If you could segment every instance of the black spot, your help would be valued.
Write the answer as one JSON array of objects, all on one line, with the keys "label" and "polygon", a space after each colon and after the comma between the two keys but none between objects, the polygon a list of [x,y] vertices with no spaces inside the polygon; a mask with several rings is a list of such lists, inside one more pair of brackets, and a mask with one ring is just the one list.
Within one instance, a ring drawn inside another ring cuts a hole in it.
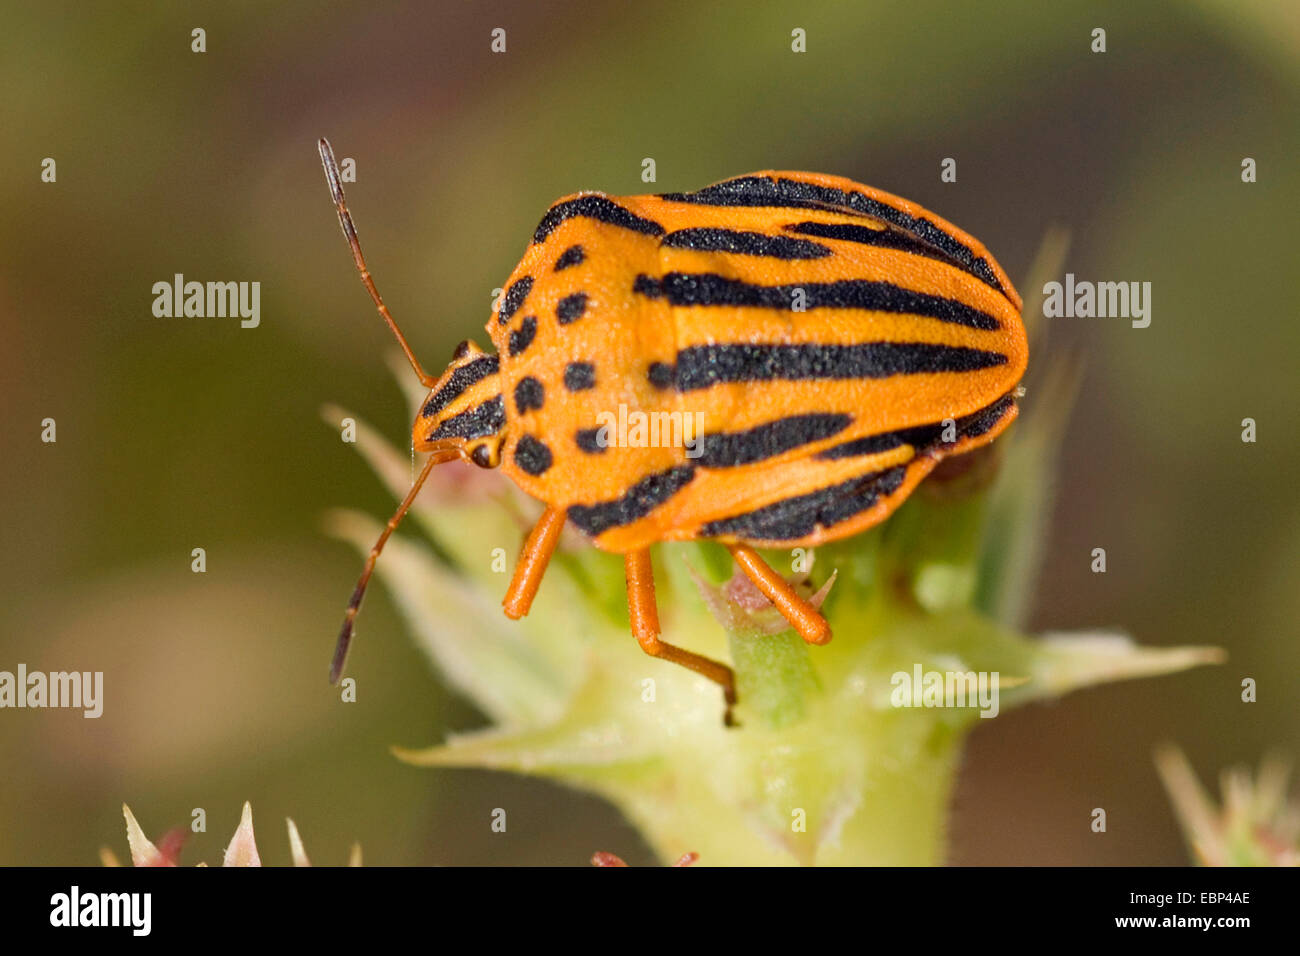
[{"label": "black spot", "polygon": [[490,450],[487,445],[478,445],[472,451],[470,457],[472,462],[480,468],[492,468],[492,455]]},{"label": "black spot", "polygon": [[561,299],[556,308],[557,321],[561,324],[568,324],[582,317],[586,310],[588,298],[586,293],[578,292]]},{"label": "black spot", "polygon": [[595,384],[595,373],[594,364],[587,362],[571,362],[566,367],[563,380],[566,388],[570,391],[579,391],[594,388]]},{"label": "black spot", "polygon": [[537,322],[535,316],[530,315],[523,319],[518,329],[512,330],[508,338],[508,352],[511,357],[517,356],[526,350],[531,344],[535,337],[537,329]]},{"label": "black spot", "polygon": [[583,452],[595,454],[604,453],[607,449],[607,443],[601,439],[602,427],[583,429],[576,432],[575,439],[578,446]]},{"label": "black spot", "polygon": [[575,244],[564,251],[557,260],[554,267],[554,271],[558,272],[570,267],[578,265],[585,261],[585,254],[583,248],[580,244]]},{"label": "black spot", "polygon": [[470,345],[469,340],[462,340],[455,348],[452,356],[453,360],[458,360],[463,358],[469,353]]},{"label": "black spot", "polygon": [[658,389],[665,389],[673,386],[676,381],[676,371],[674,365],[660,362],[654,362],[648,367],[647,377],[652,386]]},{"label": "black spot", "polygon": [[514,393],[514,398],[518,413],[522,415],[532,409],[542,409],[544,402],[544,387],[539,380],[531,376],[526,376],[517,383]]},{"label": "black spot", "polygon": [[589,535],[596,536],[611,528],[631,523],[645,516],[669,499],[692,480],[695,474],[694,465],[681,465],[644,477],[619,498],[591,505],[571,505],[567,514],[576,526]]},{"label": "black spot", "polygon": [[532,288],[534,280],[531,276],[525,276],[510,285],[503,295],[498,316],[499,323],[503,325],[509,321],[522,305]]},{"label": "black spot", "polygon": [[553,457],[549,447],[539,440],[529,435],[524,435],[519,440],[514,451],[514,461],[522,471],[535,477],[544,474],[551,466],[553,462]]}]

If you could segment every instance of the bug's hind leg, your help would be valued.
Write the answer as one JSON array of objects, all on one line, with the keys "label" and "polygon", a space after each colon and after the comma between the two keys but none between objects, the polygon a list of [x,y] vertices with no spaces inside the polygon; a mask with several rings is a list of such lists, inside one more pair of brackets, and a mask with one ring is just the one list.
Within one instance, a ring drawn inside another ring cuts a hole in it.
[{"label": "bug's hind leg", "polygon": [[661,640],[650,553],[648,548],[625,554],[625,568],[631,629],[642,649],[649,655],[667,660],[688,668],[722,686],[726,703],[725,722],[729,725],[733,724],[731,710],[736,701],[734,674],[731,668],[721,663],[665,642]]},{"label": "bug's hind leg", "polygon": [[797,594],[793,587],[764,561],[753,548],[742,544],[728,545],[728,549],[736,563],[760,592],[765,595],[806,642],[814,644],[824,644],[830,641],[832,634],[829,624],[819,611]]},{"label": "bug's hind leg", "polygon": [[529,534],[520,553],[511,583],[503,600],[504,613],[511,619],[519,619],[527,614],[536,595],[550,559],[556,548],[566,519],[565,510],[548,507]]}]

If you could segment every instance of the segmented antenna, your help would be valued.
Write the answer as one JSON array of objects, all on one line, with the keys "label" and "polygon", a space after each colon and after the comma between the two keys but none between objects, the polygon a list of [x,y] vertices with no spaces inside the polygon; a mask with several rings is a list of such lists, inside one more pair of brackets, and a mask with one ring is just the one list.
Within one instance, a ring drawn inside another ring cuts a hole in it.
[{"label": "segmented antenna", "polygon": [[321,138],[318,143],[321,159],[343,233],[350,247],[362,281],[381,315],[397,339],[415,373],[424,387],[431,388],[437,381],[425,372],[382,299],[367,267],[352,218],[348,209],[342,185],[341,175],[331,147],[327,139]]}]

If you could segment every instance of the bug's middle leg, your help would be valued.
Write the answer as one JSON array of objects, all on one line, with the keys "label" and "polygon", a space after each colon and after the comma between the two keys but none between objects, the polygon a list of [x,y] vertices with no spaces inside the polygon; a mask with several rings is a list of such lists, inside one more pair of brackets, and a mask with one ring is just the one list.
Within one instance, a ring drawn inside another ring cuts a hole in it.
[{"label": "bug's middle leg", "polygon": [[504,613],[511,619],[520,619],[528,613],[550,559],[556,548],[566,519],[565,510],[548,507],[529,534],[520,553],[511,583],[503,600]]},{"label": "bug's middle leg", "polygon": [[633,634],[643,650],[649,655],[667,660],[688,668],[722,686],[726,705],[725,721],[731,725],[731,709],[736,701],[734,674],[731,668],[719,662],[668,643],[661,640],[650,553],[648,548],[625,554],[625,565],[630,623]]},{"label": "bug's middle leg", "polygon": [[736,563],[760,592],[765,595],[806,642],[814,644],[824,644],[830,641],[832,635],[830,626],[823,615],[797,593],[785,579],[768,565],[754,549],[745,544],[728,545],[728,549]]}]

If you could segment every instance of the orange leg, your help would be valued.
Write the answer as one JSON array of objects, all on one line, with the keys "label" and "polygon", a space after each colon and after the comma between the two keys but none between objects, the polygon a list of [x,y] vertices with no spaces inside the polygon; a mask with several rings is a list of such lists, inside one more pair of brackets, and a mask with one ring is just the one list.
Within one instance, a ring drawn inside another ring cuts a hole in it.
[{"label": "orange leg", "polygon": [[791,585],[775,571],[749,546],[737,544],[727,546],[734,560],[759,591],[765,595],[806,642],[814,644],[825,644],[832,638],[831,629],[825,618],[805,600],[797,594]]},{"label": "orange leg", "polygon": [[507,617],[518,620],[527,614],[535,597],[551,557],[555,550],[566,519],[565,510],[549,507],[544,513],[530,533],[522,548],[513,578],[503,601],[504,611]]},{"label": "orange leg", "polygon": [[730,667],[661,640],[650,554],[648,548],[625,554],[625,568],[631,629],[642,649],[651,656],[661,658],[688,668],[715,682],[722,687],[726,704],[725,722],[731,726],[731,709],[736,701],[734,674]]}]

